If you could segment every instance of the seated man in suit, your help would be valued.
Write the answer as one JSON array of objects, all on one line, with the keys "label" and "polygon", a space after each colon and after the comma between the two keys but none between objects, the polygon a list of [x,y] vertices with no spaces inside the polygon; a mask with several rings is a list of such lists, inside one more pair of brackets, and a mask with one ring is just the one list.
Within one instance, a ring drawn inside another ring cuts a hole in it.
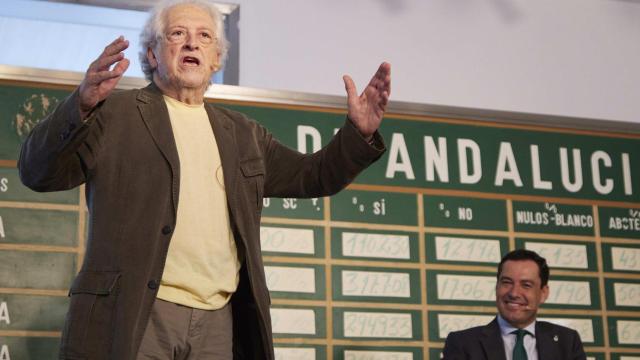
[{"label": "seated man in suit", "polygon": [[586,358],[579,335],[575,330],[547,322],[536,320],[538,308],[547,298],[549,294],[548,280],[549,272],[546,260],[533,251],[518,249],[505,255],[498,266],[496,290],[496,303],[499,315],[487,325],[450,333],[446,340],[443,354],[444,360],[582,360]]}]

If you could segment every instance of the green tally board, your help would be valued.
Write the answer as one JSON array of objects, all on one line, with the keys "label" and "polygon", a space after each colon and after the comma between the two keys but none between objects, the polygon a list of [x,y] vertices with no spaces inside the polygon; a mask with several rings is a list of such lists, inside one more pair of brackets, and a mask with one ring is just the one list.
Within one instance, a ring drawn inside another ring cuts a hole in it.
[{"label": "green tally board", "polygon": [[[261,232],[267,280],[271,289],[276,353],[281,359],[406,359],[439,358],[447,332],[484,324],[495,315],[494,296],[495,268],[502,255],[515,248],[531,248],[546,256],[552,269],[551,300],[541,308],[540,317],[578,329],[591,359],[619,359],[632,350],[640,354],[640,137],[591,132],[551,129],[389,114],[380,128],[388,149],[384,156],[358,177],[350,188],[328,199],[265,199],[263,205],[263,228]],[[80,264],[87,231],[80,189],[57,193],[35,193],[21,185],[15,165],[22,140],[33,126],[70,92],[45,84],[29,84],[0,82],[0,359],[55,359],[68,299],[65,295]],[[308,153],[326,144],[345,121],[344,112],[324,108],[210,100],[254,118],[288,146]]]}]

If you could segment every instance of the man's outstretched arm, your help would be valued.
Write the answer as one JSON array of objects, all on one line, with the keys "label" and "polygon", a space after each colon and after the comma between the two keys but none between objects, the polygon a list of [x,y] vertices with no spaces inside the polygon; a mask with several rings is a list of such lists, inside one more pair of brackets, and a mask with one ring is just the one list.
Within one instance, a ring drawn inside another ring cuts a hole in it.
[{"label": "man's outstretched arm", "polygon": [[94,62],[89,67],[79,87],[65,99],[44,119],[32,130],[22,146],[18,164],[20,178],[25,185],[36,191],[56,191],[69,189],[79,185],[86,180],[86,172],[93,164],[99,150],[99,139],[102,134],[103,126],[94,126],[98,120],[86,120],[95,108],[111,94],[129,65],[129,60],[125,58],[123,52],[130,44],[123,37],[119,37],[106,47]]}]

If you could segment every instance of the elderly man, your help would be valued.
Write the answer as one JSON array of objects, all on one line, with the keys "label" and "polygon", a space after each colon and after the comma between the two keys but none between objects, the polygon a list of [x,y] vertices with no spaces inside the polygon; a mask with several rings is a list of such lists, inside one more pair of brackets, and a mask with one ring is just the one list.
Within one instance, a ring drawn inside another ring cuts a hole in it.
[{"label": "elderly man", "polygon": [[263,197],[314,197],[335,194],[384,152],[384,144],[377,133],[390,93],[390,65],[384,62],[360,96],[351,78],[344,76],[348,100],[348,119],[329,144],[315,154],[303,155],[278,143],[266,129],[239,113],[203,103],[212,74],[221,68],[227,46],[220,14],[205,0],[167,2],[153,10],[143,32],[143,68],[153,83],[144,89],[113,92],[129,63],[122,53],[128,46],[127,40],[118,37],[90,66],[80,86],[34,129],[24,144],[19,161],[21,181],[36,191],[59,191],[86,184],[86,197],[90,214],[90,229],[83,266],[70,288],[70,306],[62,337],[60,359],[273,359],[269,293],[266,286],[259,240],[260,215]]},{"label": "elderly man", "polygon": [[498,310],[498,317],[487,325],[450,333],[446,340],[442,358],[449,360],[585,360],[586,356],[578,333],[574,330],[547,322],[536,320],[538,307],[547,300],[548,292],[549,269],[546,260],[533,251],[518,249],[505,255],[498,266],[496,290],[496,303]]}]

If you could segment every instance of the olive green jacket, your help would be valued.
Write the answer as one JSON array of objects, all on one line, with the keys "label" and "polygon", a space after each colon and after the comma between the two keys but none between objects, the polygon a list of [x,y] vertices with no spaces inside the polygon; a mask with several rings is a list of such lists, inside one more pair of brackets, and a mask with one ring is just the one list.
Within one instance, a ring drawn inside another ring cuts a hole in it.
[{"label": "olive green jacket", "polygon": [[[33,130],[23,145],[18,165],[22,182],[35,191],[56,191],[69,189],[84,184],[90,219],[89,233],[83,264],[70,289],[70,306],[63,330],[60,359],[103,359],[126,360],[135,358],[157,293],[176,219],[179,192],[180,166],[166,105],[157,87],[153,84],[145,88],[116,92],[99,104],[86,121],[81,121],[78,110],[78,94],[77,89]],[[243,114],[205,104],[220,151],[232,228],[239,253],[244,260],[239,288],[232,297],[234,320],[234,359],[273,359],[271,324],[269,312],[270,298],[265,279],[260,245],[259,230],[263,197],[316,197],[334,194],[351,182],[359,172],[381,156],[385,147],[377,132],[373,146],[368,144],[349,120],[326,147],[313,155],[303,155],[278,143],[267,130]]]}]

